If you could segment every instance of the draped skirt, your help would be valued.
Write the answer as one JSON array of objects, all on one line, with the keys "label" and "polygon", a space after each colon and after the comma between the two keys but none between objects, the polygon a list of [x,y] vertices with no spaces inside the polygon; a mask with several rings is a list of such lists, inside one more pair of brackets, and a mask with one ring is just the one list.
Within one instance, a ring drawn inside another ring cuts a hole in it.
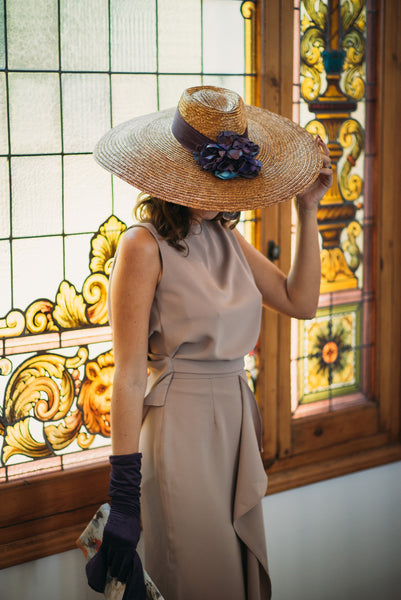
[{"label": "draped skirt", "polygon": [[154,378],[155,383],[145,399],[148,410],[142,426],[140,445],[143,454],[142,475],[142,518],[146,568],[166,600],[268,600],[271,596],[261,504],[267,483],[259,449],[261,431],[260,418],[255,399],[247,383],[242,361],[193,361],[181,359],[165,359],[161,378]]}]

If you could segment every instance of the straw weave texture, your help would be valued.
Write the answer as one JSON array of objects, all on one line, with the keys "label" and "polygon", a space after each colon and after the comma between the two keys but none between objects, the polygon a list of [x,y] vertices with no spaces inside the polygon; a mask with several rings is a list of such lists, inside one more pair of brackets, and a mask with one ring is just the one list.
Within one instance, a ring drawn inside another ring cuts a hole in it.
[{"label": "straw weave texture", "polygon": [[204,135],[215,140],[221,131],[229,130],[239,134],[243,134],[247,127],[247,119],[242,98],[230,90],[226,90],[225,94],[221,93],[209,88],[197,90],[195,93],[191,93],[193,87],[188,90],[185,90],[180,99],[178,106],[179,111],[184,120],[188,123],[195,129]]},{"label": "straw weave texture", "polygon": [[242,104],[242,99],[234,92],[220,88],[204,87],[186,90],[180,100],[179,109],[185,120],[196,129],[214,140],[221,131],[228,130],[243,133],[247,125],[249,139],[260,146],[260,151],[256,158],[263,163],[257,178],[249,179],[239,177],[229,180],[222,180],[202,170],[195,162],[191,152],[183,148],[171,132],[171,125],[176,109],[172,108],[132,119],[110,130],[97,144],[94,154],[96,161],[109,171],[139,189],[160,199],[199,209],[236,211],[260,208],[290,199],[307,188],[317,177],[322,166],[322,154],[317,143],[309,133],[288,119],[260,108]]}]

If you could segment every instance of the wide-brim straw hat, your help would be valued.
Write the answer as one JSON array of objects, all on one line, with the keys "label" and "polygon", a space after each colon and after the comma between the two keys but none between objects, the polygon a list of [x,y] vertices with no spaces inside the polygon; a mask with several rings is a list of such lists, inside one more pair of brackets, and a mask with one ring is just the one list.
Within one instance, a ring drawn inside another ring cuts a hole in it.
[{"label": "wide-brim straw hat", "polygon": [[[135,187],[159,199],[198,209],[225,211],[249,210],[264,207],[290,199],[310,186],[318,176],[323,162],[322,153],[316,140],[307,132],[289,119],[264,109],[244,104],[241,97],[235,91],[209,86],[190,87],[183,92],[177,107],[134,118],[113,128],[102,137],[95,148],[94,157],[101,166]],[[255,158],[261,163],[260,170],[254,178],[237,177],[230,179],[220,179],[197,164],[192,153],[201,141],[214,143],[222,131],[230,131],[246,137],[261,149]]]}]

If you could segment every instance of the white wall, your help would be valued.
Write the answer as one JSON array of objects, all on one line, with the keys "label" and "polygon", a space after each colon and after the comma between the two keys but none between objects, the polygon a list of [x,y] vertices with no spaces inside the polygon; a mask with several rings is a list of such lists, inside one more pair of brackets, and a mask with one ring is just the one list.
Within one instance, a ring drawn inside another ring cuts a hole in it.
[{"label": "white wall", "polygon": [[401,462],[400,462],[267,497],[264,502],[264,508],[274,600],[401,600]]},{"label": "white wall", "polygon": [[[264,510],[274,600],[401,600],[401,462],[281,493],[264,499]],[[85,582],[83,557],[78,549],[0,571],[0,600],[99,600],[103,597],[89,589]]]}]

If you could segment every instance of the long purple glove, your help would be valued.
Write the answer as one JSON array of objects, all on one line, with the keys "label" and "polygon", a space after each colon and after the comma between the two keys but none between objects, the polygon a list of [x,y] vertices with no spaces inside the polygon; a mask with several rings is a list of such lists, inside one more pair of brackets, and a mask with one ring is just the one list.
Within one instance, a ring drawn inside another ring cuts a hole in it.
[{"label": "long purple glove", "polygon": [[104,530],[102,543],[98,553],[86,564],[86,571],[89,585],[98,592],[104,592],[106,581],[107,571],[121,582],[128,583],[122,600],[146,600],[146,594],[142,565],[136,550],[140,535],[140,515],[141,453],[136,453],[128,455],[115,455],[110,457],[110,462],[112,466],[109,493],[111,500],[111,510]]}]

